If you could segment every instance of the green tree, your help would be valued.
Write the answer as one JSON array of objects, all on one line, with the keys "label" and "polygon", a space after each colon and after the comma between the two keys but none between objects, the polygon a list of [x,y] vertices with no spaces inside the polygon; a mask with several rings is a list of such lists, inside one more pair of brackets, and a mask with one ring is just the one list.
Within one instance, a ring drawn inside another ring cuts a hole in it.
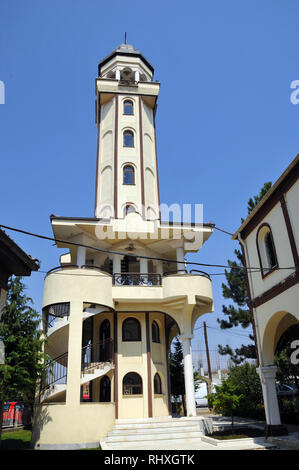
[{"label": "green tree", "polygon": [[228,373],[228,379],[232,385],[236,387],[236,393],[242,396],[238,405],[238,414],[245,417],[250,417],[263,418],[264,416],[263,397],[261,384],[259,376],[256,370],[256,365],[245,362],[244,364],[230,367]]},{"label": "green tree", "polygon": [[2,420],[3,403],[6,401],[22,401],[33,404],[34,400],[36,381],[43,368],[42,361],[43,356],[42,351],[42,343],[41,334],[38,330],[39,321],[38,314],[32,307],[32,299],[25,295],[25,286],[20,277],[12,277],[9,282],[9,286],[6,304],[1,318],[0,329],[0,334],[5,346],[5,364],[0,365],[0,416]]},{"label": "green tree", "polygon": [[[225,319],[217,319],[221,329],[229,329],[233,327],[242,326],[242,328],[247,328],[252,325],[251,320],[249,304],[249,297],[247,285],[245,265],[243,256],[240,250],[236,249],[233,253],[236,255],[237,261],[228,260],[229,270],[225,270],[225,275],[227,284],[222,283],[223,297],[227,299],[231,299],[234,303],[227,306],[223,304],[222,311],[225,316]],[[255,344],[249,344],[246,345],[242,344],[241,347],[234,350],[228,345],[224,346],[218,344],[218,352],[222,355],[229,355],[234,364],[240,364],[246,359],[256,359]],[[249,199],[247,206],[248,216],[272,186],[272,182],[267,182],[260,191],[259,194]],[[250,333],[249,338],[254,342],[254,337]],[[241,223],[245,220],[241,218]]]},{"label": "green tree", "polygon": [[215,393],[208,395],[209,405],[213,408],[215,412],[227,416],[231,416],[231,427],[233,433],[234,419],[234,415],[235,411],[238,407],[243,395],[237,393],[237,386],[233,384],[230,380],[224,380],[220,386],[215,386]]}]

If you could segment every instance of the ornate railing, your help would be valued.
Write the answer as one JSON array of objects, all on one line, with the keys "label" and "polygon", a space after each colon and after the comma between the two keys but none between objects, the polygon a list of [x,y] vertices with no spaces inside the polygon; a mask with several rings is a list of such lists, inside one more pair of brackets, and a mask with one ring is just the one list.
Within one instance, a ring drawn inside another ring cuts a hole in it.
[{"label": "ornate railing", "polygon": [[156,273],[114,273],[113,276],[113,285],[118,286],[161,286],[161,275]]}]

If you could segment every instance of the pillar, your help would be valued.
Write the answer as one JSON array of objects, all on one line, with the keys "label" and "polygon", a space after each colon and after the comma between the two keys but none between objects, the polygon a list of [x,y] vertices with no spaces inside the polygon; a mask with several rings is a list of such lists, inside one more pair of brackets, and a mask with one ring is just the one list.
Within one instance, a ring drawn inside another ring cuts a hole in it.
[{"label": "pillar", "polygon": [[115,254],[113,256],[113,274],[120,273],[121,273],[121,255]]},{"label": "pillar", "polygon": [[82,301],[72,301],[70,306],[69,329],[68,352],[67,384],[66,401],[66,405],[71,406],[78,406],[80,403],[81,371],[82,345],[82,334],[83,322],[82,318],[83,310],[83,305]]},{"label": "pillar", "polygon": [[115,78],[118,80],[120,80],[120,71],[118,68],[115,73]]},{"label": "pillar", "polygon": [[139,71],[135,71],[135,82],[139,82],[140,76],[140,75]]},{"label": "pillar", "polygon": [[146,258],[140,258],[140,273],[143,274],[147,274],[148,272],[148,259]]},{"label": "pillar", "polygon": [[77,253],[77,264],[80,268],[83,265],[85,265],[86,252],[86,248],[82,246],[78,246]]},{"label": "pillar", "polygon": [[266,436],[273,436],[284,435],[288,433],[286,428],[281,425],[280,415],[277,396],[276,387],[276,373],[277,367],[273,365],[269,365],[267,366],[262,366],[257,369],[260,377],[262,388],[265,411],[266,419]]},{"label": "pillar", "polygon": [[183,274],[185,273],[185,269],[184,252],[184,248],[182,247],[178,247],[176,250],[177,264],[177,268],[178,274]]},{"label": "pillar", "polygon": [[187,416],[189,417],[196,416],[196,409],[194,389],[194,383],[193,368],[192,357],[191,340],[193,337],[193,335],[181,335],[180,338],[182,341],[183,356],[184,366],[184,374],[185,386],[186,400]]}]

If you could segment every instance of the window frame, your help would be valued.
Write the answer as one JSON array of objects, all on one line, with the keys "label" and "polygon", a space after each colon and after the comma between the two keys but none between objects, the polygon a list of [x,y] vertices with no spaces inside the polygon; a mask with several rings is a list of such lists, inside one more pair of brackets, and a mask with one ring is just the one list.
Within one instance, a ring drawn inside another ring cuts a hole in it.
[{"label": "window frame", "polygon": [[[156,372],[154,376],[153,382],[154,388],[154,395],[163,395],[162,385],[162,381],[159,373]],[[158,386],[158,391],[157,388],[157,384]],[[158,380],[158,385],[157,383]]]},{"label": "window frame", "polygon": [[[134,115],[134,102],[130,99],[128,98],[123,101],[123,115],[130,116]],[[129,112],[125,112],[127,103],[130,103],[132,112],[131,113]]]},{"label": "window frame", "polygon": [[[278,260],[273,236],[271,228],[268,223],[262,223],[259,227],[256,234],[256,243],[258,256],[261,272],[262,279],[263,279],[279,268]],[[272,248],[273,254],[275,261],[274,265],[267,267],[265,261],[265,255],[267,259],[267,264],[271,264],[268,261],[268,255],[267,253],[268,249],[266,246],[266,236],[270,237]],[[267,229],[264,234],[259,233],[266,228]],[[264,251],[261,253],[261,249]]]},{"label": "window frame", "polygon": [[[160,338],[160,329],[159,325],[156,320],[153,320],[152,323],[152,342],[160,344],[161,343]],[[155,335],[154,333],[155,330]]]},{"label": "window frame", "polygon": [[[129,372],[123,377],[122,382],[122,392],[123,396],[130,396],[143,395],[143,383],[141,375],[136,372]],[[130,384],[125,384],[124,381],[129,375],[138,377],[140,383]],[[126,392],[126,387],[133,390],[133,388],[138,390],[139,393],[133,393],[135,392],[127,393]]]},{"label": "window frame", "polygon": [[[122,323],[122,342],[140,342],[142,341],[141,326],[140,322],[137,318],[133,317],[129,317],[125,319],[124,320]],[[131,338],[126,339],[125,330],[125,324],[130,320],[134,320],[134,321],[138,326],[138,336],[136,336],[140,339],[134,339],[136,338],[131,339]]]},{"label": "window frame", "polygon": [[[134,132],[132,130],[128,129],[127,129],[123,131],[123,147],[128,148],[134,148],[135,146],[135,141]],[[127,135],[129,134],[132,140],[132,145],[126,145],[125,141],[126,139],[126,133]]]},{"label": "window frame", "polygon": [[[128,185],[130,186],[135,185],[135,169],[133,165],[131,164],[125,164],[123,167],[123,185]],[[130,171],[132,174],[132,183],[126,183],[125,180],[125,173],[126,171]],[[129,169],[131,170],[128,170]]]}]

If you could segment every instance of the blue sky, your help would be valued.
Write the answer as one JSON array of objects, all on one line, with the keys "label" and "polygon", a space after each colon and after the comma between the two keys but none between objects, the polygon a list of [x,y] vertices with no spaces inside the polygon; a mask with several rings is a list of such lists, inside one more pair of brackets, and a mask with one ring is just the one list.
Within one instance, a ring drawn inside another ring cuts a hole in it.
[{"label": "blue sky", "polygon": [[[266,181],[275,181],[299,152],[299,106],[291,103],[291,81],[299,79],[299,5],[296,0],[204,1],[155,1],[105,2],[97,0],[2,0],[0,7],[0,79],[5,85],[5,105],[0,105],[1,205],[0,223],[52,237],[49,214],[68,216],[93,216],[97,134],[94,119],[95,80],[98,62],[124,41],[124,32],[127,31],[127,41],[141,51],[155,68],[155,77],[161,84],[157,115],[157,140],[161,203],[203,203],[204,219],[234,233],[242,217],[246,216],[248,198],[258,192]],[[240,345],[247,338],[218,330],[216,318],[222,316],[222,276],[213,276],[215,312],[200,318],[197,327],[205,320],[209,327],[209,343],[212,350],[219,344]],[[237,246],[227,235],[216,231],[199,253],[188,259],[203,263],[225,264]],[[41,260],[41,270],[45,271],[59,264],[60,251],[49,242],[10,232],[13,239],[27,252]],[[25,281],[36,308],[40,311],[43,289],[43,273],[35,273]],[[204,348],[202,328],[196,331],[195,348]],[[238,329],[243,336],[248,332]],[[222,272],[211,268],[209,272]]]}]

